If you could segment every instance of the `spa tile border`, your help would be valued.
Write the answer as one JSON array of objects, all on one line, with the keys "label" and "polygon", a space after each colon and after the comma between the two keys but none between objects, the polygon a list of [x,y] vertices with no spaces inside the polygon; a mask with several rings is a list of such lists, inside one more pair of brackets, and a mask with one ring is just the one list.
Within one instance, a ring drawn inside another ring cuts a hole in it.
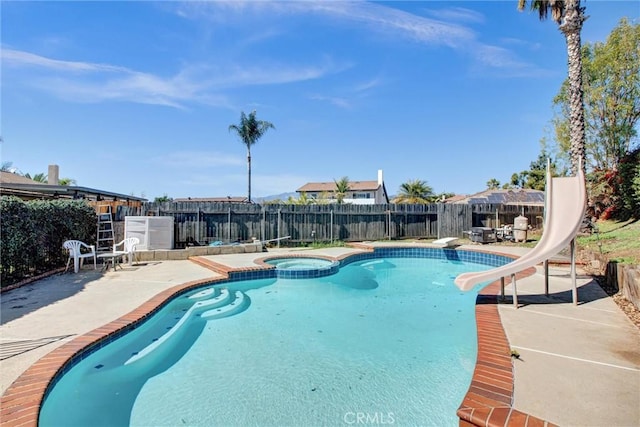
[{"label": "spa tile border", "polygon": [[[99,327],[56,348],[33,364],[14,381],[0,398],[0,424],[4,427],[37,426],[40,407],[47,392],[65,372],[93,351],[107,344],[132,329],[161,308],[173,298],[191,290],[219,282],[275,277],[275,268],[260,259],[256,266],[234,268],[200,256],[188,258],[193,262],[220,274],[221,276],[183,283],[162,291],[134,310],[109,323]],[[497,294],[500,284],[498,280],[486,287],[476,300],[476,309],[478,336],[478,355],[471,385],[457,413],[462,427],[477,426],[553,426],[551,424],[510,408],[513,397],[513,377],[512,364],[508,342],[497,310]],[[373,257],[392,249],[395,254],[398,249],[426,249],[418,246],[405,246],[401,248],[374,247],[366,244],[350,244],[349,246],[367,252],[355,254],[345,254],[335,258],[321,256],[317,257],[348,263]],[[536,269],[530,268],[516,277],[520,278],[533,274]],[[433,248],[434,250],[456,251],[452,249]],[[495,254],[476,251],[480,254],[495,256]],[[514,257],[506,254],[496,254],[510,258]],[[409,257],[412,252],[408,251],[405,256]]]}]

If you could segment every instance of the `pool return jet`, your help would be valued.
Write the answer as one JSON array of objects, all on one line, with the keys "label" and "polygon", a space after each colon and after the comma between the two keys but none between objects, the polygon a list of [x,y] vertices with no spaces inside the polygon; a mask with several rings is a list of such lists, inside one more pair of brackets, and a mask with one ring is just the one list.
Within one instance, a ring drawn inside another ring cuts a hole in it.
[{"label": "pool return jet", "polygon": [[569,245],[570,249],[572,290],[573,304],[577,306],[576,262],[575,245],[575,239],[580,229],[586,210],[586,196],[585,179],[581,161],[579,162],[577,175],[573,177],[551,177],[549,161],[547,167],[543,234],[537,245],[528,253],[508,264],[482,272],[469,272],[458,275],[455,280],[455,284],[463,291],[469,290],[479,283],[500,278],[502,286],[502,295],[504,295],[504,278],[510,276],[513,289],[513,305],[518,308],[515,274],[525,269],[544,262],[545,285],[545,294],[548,295],[548,260]]}]

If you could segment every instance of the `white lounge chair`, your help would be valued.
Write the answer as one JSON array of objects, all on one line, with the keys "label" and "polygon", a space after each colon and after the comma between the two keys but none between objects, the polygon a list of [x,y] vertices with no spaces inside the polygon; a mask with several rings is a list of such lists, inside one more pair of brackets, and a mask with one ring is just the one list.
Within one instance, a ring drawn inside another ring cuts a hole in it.
[{"label": "white lounge chair", "polygon": [[[113,254],[117,254],[128,257],[127,258],[129,266],[131,266],[133,262],[135,255],[135,251],[136,245],[140,243],[139,239],[136,237],[130,237],[126,238],[120,242],[113,245]],[[117,249],[122,245],[122,251]]]},{"label": "white lounge chair", "polygon": [[72,258],[74,262],[74,272],[77,273],[82,266],[85,258],[93,258],[94,262],[94,269],[97,269],[97,263],[95,245],[90,245],[78,240],[68,240],[63,243],[63,247],[69,251],[69,257],[65,269],[66,273]]}]

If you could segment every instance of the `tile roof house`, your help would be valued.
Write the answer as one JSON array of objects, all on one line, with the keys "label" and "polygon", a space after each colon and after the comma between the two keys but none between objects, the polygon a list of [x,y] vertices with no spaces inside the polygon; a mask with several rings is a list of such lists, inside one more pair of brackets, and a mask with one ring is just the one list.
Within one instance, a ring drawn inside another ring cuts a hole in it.
[{"label": "tile roof house", "polygon": [[[383,170],[378,170],[378,180],[366,181],[349,181],[349,191],[347,192],[343,201],[346,204],[385,204],[389,203],[389,198],[383,180]],[[295,191],[298,193],[306,193],[307,198],[316,199],[320,199],[326,195],[329,201],[335,203],[336,201],[335,193],[336,189],[336,182],[311,182],[304,185]]]}]

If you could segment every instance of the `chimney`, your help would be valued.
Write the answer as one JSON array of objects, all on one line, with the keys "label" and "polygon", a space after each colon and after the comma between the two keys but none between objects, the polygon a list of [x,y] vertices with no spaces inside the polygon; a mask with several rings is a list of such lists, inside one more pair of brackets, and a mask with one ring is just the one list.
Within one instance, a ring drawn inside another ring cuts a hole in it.
[{"label": "chimney", "polygon": [[59,166],[57,165],[49,165],[48,168],[48,184],[53,185],[59,185]]},{"label": "chimney", "polygon": [[378,171],[378,185],[381,186],[383,185],[383,171],[384,170],[380,169]]}]

